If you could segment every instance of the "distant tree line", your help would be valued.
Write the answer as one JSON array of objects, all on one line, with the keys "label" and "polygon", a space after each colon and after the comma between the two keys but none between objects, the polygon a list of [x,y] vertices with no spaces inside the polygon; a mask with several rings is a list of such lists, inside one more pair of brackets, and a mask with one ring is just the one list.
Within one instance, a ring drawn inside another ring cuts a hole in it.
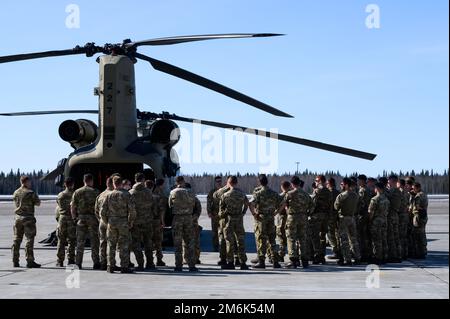
[{"label": "distant tree line", "polygon": [[[37,171],[23,173],[19,170],[15,171],[11,171],[7,173],[0,172],[0,195],[10,195],[20,186],[19,179],[21,175],[28,175],[32,180],[34,189],[40,194],[53,195],[61,191],[61,188],[55,186],[53,181],[41,181],[41,178],[48,173],[41,170]],[[448,169],[441,173],[437,173],[432,170],[424,170],[417,172],[413,171],[407,172],[392,172],[384,171],[378,176],[373,177],[389,176],[391,174],[395,174],[401,177],[414,176],[418,182],[420,182],[425,192],[429,194],[449,194],[449,184]],[[213,186],[215,175],[205,173],[203,174],[185,175],[187,180],[192,184],[194,191],[198,194],[207,194]],[[239,188],[250,194],[257,183],[257,174],[238,174],[239,180]],[[282,181],[291,179],[292,174],[286,173],[281,175],[275,174],[269,176],[270,187],[278,191]],[[318,173],[306,170],[296,175],[305,181],[305,190],[311,192],[311,186]],[[327,171],[323,173],[327,177],[334,177],[338,185],[344,177],[357,176],[356,172],[349,175],[343,175],[338,172],[331,171]],[[222,174],[226,176],[230,174]]]}]

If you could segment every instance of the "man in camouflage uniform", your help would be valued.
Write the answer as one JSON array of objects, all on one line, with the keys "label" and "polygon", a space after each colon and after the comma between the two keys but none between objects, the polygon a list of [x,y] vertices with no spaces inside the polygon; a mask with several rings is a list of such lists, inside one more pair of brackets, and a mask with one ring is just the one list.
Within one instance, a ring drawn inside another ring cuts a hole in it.
[{"label": "man in camouflage uniform", "polygon": [[216,191],[222,188],[222,176],[216,176],[214,180],[214,188],[208,193],[207,198],[207,212],[208,216],[211,220],[212,242],[214,252],[219,252],[219,229],[218,206],[218,202],[214,200],[213,196]]},{"label": "man in camouflage uniform", "polygon": [[72,196],[72,200],[70,204],[72,217],[77,225],[77,240],[76,265],[82,270],[82,264],[86,238],[89,233],[91,245],[91,254],[94,265],[93,269],[101,269],[101,266],[99,258],[99,222],[95,214],[95,205],[96,199],[99,194],[97,190],[93,188],[93,177],[90,173],[83,176],[84,186],[76,190]]},{"label": "man in camouflage uniform", "polygon": [[310,221],[313,249],[314,250],[313,263],[318,264],[320,263],[325,264],[326,240],[326,236],[328,229],[328,217],[331,213],[333,205],[332,198],[332,193],[325,187],[326,180],[325,176],[320,175],[315,178],[316,187],[313,192],[312,196],[314,207],[310,215]]},{"label": "man in camouflage uniform", "polygon": [[384,248],[383,241],[384,243],[384,231],[387,227],[387,217],[389,209],[389,201],[385,195],[385,186],[381,183],[376,183],[375,188],[376,196],[371,199],[368,210],[369,216],[369,225],[372,249],[371,263],[377,264],[378,265],[382,263],[385,255],[383,250]]},{"label": "man in camouflage uniform", "polygon": [[412,235],[414,251],[414,258],[419,259],[425,259],[427,252],[426,226],[428,219],[427,213],[428,205],[428,200],[427,195],[423,192],[421,188],[421,184],[416,182],[413,186],[413,191],[415,195],[412,200],[412,210],[413,222]]},{"label": "man in camouflage uniform", "polygon": [[123,187],[122,178],[116,175],[113,179],[114,190],[107,194],[100,209],[100,216],[104,223],[107,224],[107,238],[108,242],[107,255],[108,263],[107,268],[107,272],[112,273],[116,270],[116,251],[118,248],[121,268],[121,273],[130,273],[134,272],[130,268],[130,229],[132,229],[136,214],[134,200],[133,196],[125,189]]},{"label": "man in camouflage uniform", "polygon": [[[342,257],[341,253],[338,226],[338,212],[334,208],[334,204],[333,209],[328,219],[328,231],[327,235],[330,245],[332,249],[333,255],[327,257],[330,259],[341,259]],[[336,199],[340,192],[336,188],[336,183],[335,179],[331,177],[327,181],[327,187],[332,195],[332,203],[334,203]]]},{"label": "man in camouflage uniform", "polygon": [[129,192],[132,196],[135,207],[136,217],[133,223],[133,227],[131,228],[132,246],[132,250],[135,256],[138,266],[135,270],[144,271],[144,257],[142,251],[142,244],[144,249],[146,261],[145,269],[151,270],[156,268],[153,259],[152,243],[153,231],[153,221],[154,211],[156,208],[156,204],[153,197],[152,191],[145,186],[145,177],[143,173],[137,173],[135,176],[135,183]]},{"label": "man in camouflage uniform", "polygon": [[113,176],[108,178],[107,177],[106,186],[107,186],[106,190],[99,194],[96,199],[95,206],[95,212],[96,216],[99,221],[99,252],[100,258],[101,270],[107,270],[107,235],[106,237],[107,229],[107,224],[104,223],[100,216],[100,209],[108,193],[109,193],[114,189],[113,182]]},{"label": "man in camouflage uniform", "polygon": [[163,251],[162,247],[163,237],[163,231],[165,223],[165,214],[168,208],[168,198],[165,194],[164,187],[165,179],[156,179],[155,186],[153,191],[153,195],[156,206],[154,213],[152,224],[153,236],[152,240],[153,248],[155,252],[157,260],[156,266],[160,267],[167,266],[163,260]]},{"label": "man in camouflage uniform", "polygon": [[12,248],[12,258],[14,267],[20,267],[19,262],[19,255],[20,247],[24,234],[26,238],[25,252],[27,263],[27,268],[39,268],[41,265],[35,262],[33,250],[34,246],[34,239],[36,235],[36,220],[34,216],[35,206],[40,206],[40,200],[38,196],[31,188],[31,179],[27,176],[21,176],[20,180],[21,186],[13,194],[13,199],[15,206],[15,220],[13,230],[14,228],[14,238]]},{"label": "man in camouflage uniform", "polygon": [[406,187],[406,182],[404,179],[400,179],[397,185],[399,189],[402,196],[402,199],[398,216],[399,216],[399,234],[401,246],[401,256],[403,260],[406,260],[408,256],[408,237],[409,215],[408,209],[409,201],[409,193]]},{"label": "man in camouflage uniform", "polygon": [[[383,237],[382,235],[383,243],[383,251],[384,257],[382,261],[382,263],[386,263],[388,261],[389,257],[388,235],[388,220],[387,218],[386,226],[383,230]],[[389,200],[389,196],[388,191],[389,193],[388,184],[388,178],[387,178],[383,176],[378,179],[378,183],[379,181],[383,185],[385,194],[387,199]],[[385,217],[388,218],[388,217],[389,216]]]},{"label": "man in camouflage uniform", "polygon": [[185,251],[185,258],[187,261],[189,267],[189,271],[194,272],[199,270],[195,267],[194,252],[194,234],[192,216],[195,204],[195,196],[185,186],[185,179],[181,176],[176,177],[176,188],[171,191],[169,196],[168,203],[169,207],[172,208],[173,218],[172,226],[173,232],[173,237],[175,252],[175,271],[182,271],[183,259],[183,241],[186,248]]},{"label": "man in camouflage uniform", "polygon": [[[280,210],[280,212],[275,216],[276,233],[279,244],[278,255],[280,261],[284,262],[284,256],[286,255],[287,247],[286,225],[287,219],[287,208]],[[288,181],[284,181],[281,185],[281,191],[280,195],[283,200],[286,194],[291,190],[291,183]]]},{"label": "man in camouflage uniform", "polygon": [[413,232],[413,216],[412,212],[413,200],[416,194],[415,194],[413,190],[413,186],[415,182],[415,178],[411,176],[410,176],[406,178],[406,189],[409,195],[408,202],[408,214],[409,218],[408,229],[408,257],[410,258],[414,258],[415,254],[415,249],[412,232]]},{"label": "man in camouflage uniform", "polygon": [[251,203],[254,209],[255,229],[258,229],[258,237],[256,238],[257,252],[259,261],[253,268],[265,268],[265,257],[268,244],[270,245],[272,252],[273,268],[282,268],[278,261],[278,255],[276,251],[276,230],[274,222],[274,216],[280,207],[282,199],[280,195],[268,187],[268,180],[266,175],[263,174],[259,176],[259,182],[261,186],[253,195],[253,199]]},{"label": "man in camouflage uniform", "polygon": [[[186,188],[192,192],[193,193],[195,200],[194,208],[192,216],[193,220],[194,240],[194,259],[196,264],[201,264],[200,257],[201,250],[200,243],[200,227],[198,221],[201,214],[202,208],[200,200],[198,199],[192,191],[192,187],[190,183],[186,183]],[[184,250],[185,252],[187,248],[184,244]]]},{"label": "man in camouflage uniform", "polygon": [[367,180],[367,190],[368,188],[370,198],[374,198],[372,197],[376,196],[375,187],[376,182],[377,184],[377,179],[373,178],[374,177],[369,177]]},{"label": "man in camouflage uniform", "polygon": [[291,180],[291,182],[293,189],[287,192],[283,200],[283,204],[278,212],[287,209],[286,231],[288,254],[291,262],[286,265],[286,268],[297,268],[300,264],[300,257],[301,259],[303,268],[307,268],[310,259],[307,238],[308,216],[309,212],[313,207],[313,202],[310,196],[301,187],[303,184],[299,177],[295,176]]},{"label": "man in camouflage uniform", "polygon": [[359,198],[358,205],[358,211],[355,217],[356,221],[357,231],[357,236],[360,248],[361,254],[361,261],[366,262],[368,261],[371,255],[369,232],[368,207],[370,203],[371,197],[370,191],[366,184],[367,184],[367,177],[364,175],[359,175],[357,179],[358,179],[358,194]]},{"label": "man in camouflage uniform", "polygon": [[358,245],[356,226],[354,217],[358,208],[358,194],[353,191],[352,185],[354,182],[348,178],[343,179],[344,192],[338,195],[334,204],[335,211],[338,211],[339,221],[338,220],[342,254],[342,259],[338,261],[338,264],[343,265],[352,265],[352,261],[351,257],[353,252],[355,260],[355,264],[359,263],[361,258],[359,244]]},{"label": "man in camouflage uniform", "polygon": [[403,200],[403,195],[397,187],[398,178],[395,174],[388,177],[388,186],[389,186],[387,194],[388,199],[390,202],[389,211],[387,220],[388,222],[387,227],[388,253],[388,261],[390,262],[397,263],[401,262],[401,243],[399,235],[399,212],[401,208],[401,204]]},{"label": "man in camouflage uniform", "polygon": [[70,204],[74,190],[74,182],[72,178],[68,177],[64,182],[65,190],[59,193],[57,197],[57,222],[58,220],[57,235],[58,240],[57,249],[57,260],[56,267],[63,267],[65,256],[65,245],[68,244],[67,256],[68,264],[75,264],[76,235],[76,225],[71,215]]},{"label": "man in camouflage uniform", "polygon": [[229,190],[221,195],[219,203],[220,207],[219,217],[224,220],[224,232],[226,243],[226,249],[227,253],[226,257],[227,261],[227,265],[221,265],[222,269],[235,269],[234,260],[234,247],[233,243],[236,241],[241,270],[246,270],[249,268],[246,264],[247,258],[245,250],[245,231],[243,221],[243,217],[246,211],[249,206],[249,202],[245,193],[237,188],[238,181],[236,176],[231,176],[228,180]]}]

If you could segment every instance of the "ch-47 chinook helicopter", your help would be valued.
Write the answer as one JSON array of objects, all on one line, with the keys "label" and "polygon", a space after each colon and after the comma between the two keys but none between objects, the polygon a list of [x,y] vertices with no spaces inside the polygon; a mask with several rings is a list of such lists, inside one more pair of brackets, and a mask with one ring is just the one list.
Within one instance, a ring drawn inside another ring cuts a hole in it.
[{"label": "ch-47 chinook helicopter", "polygon": [[8,113],[0,113],[1,116],[39,115],[85,113],[99,114],[98,126],[90,120],[82,119],[64,121],[59,127],[59,135],[65,141],[70,143],[74,150],[69,156],[58,163],[57,168],[43,178],[50,180],[54,179],[57,185],[61,185],[65,177],[74,177],[77,186],[81,186],[83,173],[92,173],[96,180],[96,186],[104,188],[107,177],[117,172],[126,178],[132,178],[135,172],[142,171],[145,163],[153,170],[156,178],[174,177],[181,166],[172,147],[181,139],[176,121],[189,122],[198,122],[205,125],[228,129],[238,129],[267,137],[369,160],[373,160],[377,155],[356,150],[281,134],[274,136],[268,132],[222,123],[188,118],[165,112],[159,113],[139,111],[136,106],[134,64],[139,60],[150,63],[154,69],[202,86],[277,116],[288,117],[292,116],[257,100],[220,84],[170,64],[155,59],[137,52],[138,48],[143,46],[170,45],[195,41],[218,39],[253,38],[279,36],[280,34],[228,34],[185,36],[162,38],[133,42],[128,39],[119,44],[107,44],[99,47],[92,43],[66,50],[51,51],[5,56],[0,57],[0,63],[4,63],[50,57],[84,54],[89,57],[99,54],[104,54],[97,58],[99,65],[99,84],[94,93],[99,96],[98,110],[66,110]]}]

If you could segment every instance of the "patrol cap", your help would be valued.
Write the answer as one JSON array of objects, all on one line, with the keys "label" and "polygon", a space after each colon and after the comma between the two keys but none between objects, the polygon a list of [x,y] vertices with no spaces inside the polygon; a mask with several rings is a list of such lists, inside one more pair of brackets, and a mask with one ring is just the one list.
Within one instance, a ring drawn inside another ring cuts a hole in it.
[{"label": "patrol cap", "polygon": [[357,179],[360,180],[367,181],[367,176],[363,174],[359,175],[358,175]]},{"label": "patrol cap", "polygon": [[387,185],[388,181],[389,180],[385,177],[380,177],[378,181],[384,185],[384,187]]},{"label": "patrol cap", "polygon": [[385,186],[384,184],[380,182],[376,182],[375,185],[375,187],[381,190],[384,190]]},{"label": "patrol cap", "polygon": [[189,189],[193,188],[192,187],[190,183],[185,183],[185,188]]},{"label": "patrol cap", "polygon": [[388,180],[392,180],[397,181],[398,180],[398,176],[394,174],[391,174],[388,178]]}]

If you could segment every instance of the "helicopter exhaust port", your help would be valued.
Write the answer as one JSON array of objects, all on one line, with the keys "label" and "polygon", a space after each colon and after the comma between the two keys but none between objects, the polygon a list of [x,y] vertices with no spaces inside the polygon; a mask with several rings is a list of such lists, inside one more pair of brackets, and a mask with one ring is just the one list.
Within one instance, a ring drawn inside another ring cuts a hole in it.
[{"label": "helicopter exhaust port", "polygon": [[177,144],[180,139],[180,132],[179,127],[174,121],[164,119],[156,121],[151,125],[149,135],[151,142],[155,143],[166,144],[170,148]]},{"label": "helicopter exhaust port", "polygon": [[80,119],[76,120],[67,120],[60,124],[58,132],[60,136],[64,141],[69,142],[74,149],[77,149],[84,146],[91,144],[96,140],[97,136],[97,125],[91,121],[84,119]]}]

